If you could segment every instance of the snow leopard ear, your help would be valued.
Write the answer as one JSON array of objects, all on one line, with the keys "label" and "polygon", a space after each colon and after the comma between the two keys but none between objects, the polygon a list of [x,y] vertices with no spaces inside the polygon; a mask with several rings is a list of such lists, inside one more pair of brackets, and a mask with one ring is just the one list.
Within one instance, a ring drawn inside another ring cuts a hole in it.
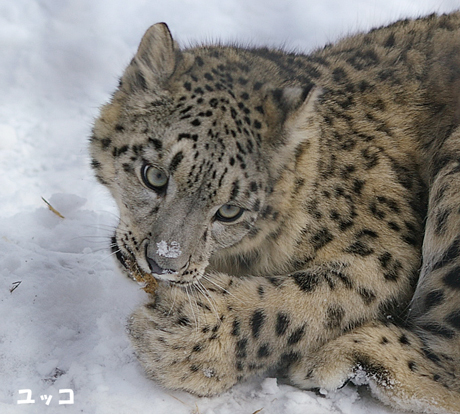
[{"label": "snow leopard ear", "polygon": [[178,61],[180,57],[180,51],[176,43],[173,39],[168,27],[165,23],[157,23],[149,28],[144,35],[142,39],[136,54],[129,65],[124,74],[121,81],[122,88],[126,89],[130,92],[137,90],[153,90],[164,87],[166,82],[174,72]]},{"label": "snow leopard ear", "polygon": [[281,89],[268,90],[264,104],[264,110],[266,121],[269,127],[269,142],[274,146],[285,144],[286,132],[286,128],[288,124],[292,124],[293,119],[305,118],[314,111],[314,105],[320,93],[321,89],[310,83],[304,87],[288,87]]},{"label": "snow leopard ear", "polygon": [[271,114],[267,113],[267,108],[265,107],[266,115],[278,114],[271,121],[267,119],[269,125],[269,129],[267,138],[268,148],[266,148],[267,154],[271,154],[272,160],[271,165],[274,176],[282,172],[288,164],[298,159],[299,155],[306,151],[310,151],[310,158],[313,160],[315,144],[320,133],[317,105],[322,92],[321,87],[312,85],[305,88],[289,88],[285,89],[281,92],[277,92],[270,105],[277,105],[271,108]]},{"label": "snow leopard ear", "polygon": [[314,84],[309,84],[304,87],[288,87],[275,89],[267,88],[263,104],[264,115],[270,131],[269,142],[270,140],[275,146],[281,137],[284,124],[289,117],[300,108],[305,101],[309,99],[310,92],[314,89]]}]

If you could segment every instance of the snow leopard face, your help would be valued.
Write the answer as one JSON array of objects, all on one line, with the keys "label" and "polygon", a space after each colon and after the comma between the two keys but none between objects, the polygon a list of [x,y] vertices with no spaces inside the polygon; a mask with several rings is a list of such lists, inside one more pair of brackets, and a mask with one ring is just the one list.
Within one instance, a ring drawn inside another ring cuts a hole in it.
[{"label": "snow leopard face", "polygon": [[[268,200],[282,163],[285,144],[279,137],[279,130],[290,101],[303,99],[304,90],[291,90],[289,97],[279,91],[268,92],[260,81],[252,81],[248,68],[239,59],[222,64],[218,49],[203,51],[198,55],[178,57],[172,42],[168,52],[152,50],[145,41],[123,76],[111,103],[105,106],[95,124],[91,147],[93,159],[92,164],[100,181],[108,186],[120,209],[120,223],[113,239],[114,250],[122,264],[135,263],[142,272],[154,274],[157,278],[186,285],[201,277],[212,255],[222,251],[237,252],[247,238],[255,239],[262,230],[271,231],[279,218],[279,212],[273,210]],[[247,93],[248,87],[253,91],[251,96]]]}]

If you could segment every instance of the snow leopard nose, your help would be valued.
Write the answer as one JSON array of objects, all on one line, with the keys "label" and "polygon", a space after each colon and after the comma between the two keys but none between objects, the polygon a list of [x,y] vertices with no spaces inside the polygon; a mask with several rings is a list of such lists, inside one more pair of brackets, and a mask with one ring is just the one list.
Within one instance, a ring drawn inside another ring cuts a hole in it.
[{"label": "snow leopard nose", "polygon": [[[170,243],[163,241],[156,243],[152,243],[146,247],[145,257],[152,274],[163,275],[172,274],[176,274],[185,269],[188,265],[188,260],[185,255],[182,255],[181,247],[179,243],[174,241]],[[157,247],[152,249],[153,246]]]},{"label": "snow leopard nose", "polygon": [[146,259],[152,274],[162,275],[165,274],[170,274],[177,273],[177,271],[173,269],[166,269],[159,266],[157,262],[153,259],[147,256]]}]

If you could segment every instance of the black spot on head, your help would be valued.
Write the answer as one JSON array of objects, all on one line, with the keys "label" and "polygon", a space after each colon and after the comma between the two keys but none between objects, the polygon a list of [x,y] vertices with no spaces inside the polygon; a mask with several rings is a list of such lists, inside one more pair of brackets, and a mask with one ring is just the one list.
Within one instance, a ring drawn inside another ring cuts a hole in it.
[{"label": "black spot on head", "polygon": [[91,167],[96,170],[101,168],[102,166],[102,165],[98,160],[94,159],[92,159],[91,162]]},{"label": "black spot on head", "polygon": [[[190,105],[188,106],[184,109],[179,112],[182,115],[184,115],[188,113],[189,112],[193,109],[193,105]],[[181,119],[185,119],[187,118],[181,117]],[[190,116],[191,115],[187,116],[190,117]]]},{"label": "black spot on head", "polygon": [[351,57],[346,60],[351,65],[357,70],[361,70],[368,67],[374,66],[379,63],[379,59],[377,55],[374,50],[370,49],[364,50],[358,49]]},{"label": "black spot on head", "polygon": [[395,45],[396,41],[395,34],[393,33],[391,33],[387,38],[384,43],[384,47],[389,48],[391,48]]},{"label": "black spot on head", "polygon": [[123,170],[127,173],[132,173],[134,172],[134,168],[133,168],[132,164],[128,163],[124,163],[122,164]]},{"label": "black spot on head", "polygon": [[417,370],[417,366],[415,362],[413,361],[408,361],[408,368],[413,372]]},{"label": "black spot on head", "polygon": [[162,148],[162,142],[160,140],[152,138],[149,138],[148,143],[149,141],[149,145],[153,146],[155,150],[160,151]]},{"label": "black spot on head", "polygon": [[179,141],[183,139],[191,139],[191,134],[187,133],[180,133],[177,140]]},{"label": "black spot on head", "polygon": [[232,188],[230,196],[230,199],[233,200],[238,196],[239,192],[239,181],[237,180],[232,183]]},{"label": "black spot on head", "polygon": [[345,81],[347,77],[347,75],[344,69],[342,68],[335,68],[332,73],[334,81],[338,83],[341,83]]},{"label": "black spot on head", "polygon": [[125,145],[119,148],[115,147],[114,146],[112,153],[113,156],[116,157],[117,157],[125,153],[129,150],[129,146],[127,145]]},{"label": "black spot on head", "polygon": [[110,146],[112,142],[110,138],[105,138],[101,139],[101,146],[103,150],[107,150]]},{"label": "black spot on head", "polygon": [[191,120],[191,125],[197,127],[195,126],[199,126],[201,125],[201,121],[197,118],[195,119],[192,121]]}]

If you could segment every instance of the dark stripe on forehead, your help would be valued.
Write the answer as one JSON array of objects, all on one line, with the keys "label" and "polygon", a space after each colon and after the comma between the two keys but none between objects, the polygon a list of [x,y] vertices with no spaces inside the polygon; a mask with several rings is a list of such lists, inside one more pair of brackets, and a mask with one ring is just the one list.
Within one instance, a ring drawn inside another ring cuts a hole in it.
[{"label": "dark stripe on forehead", "polygon": [[233,200],[238,196],[239,192],[239,181],[237,180],[235,181],[234,181],[232,185],[232,189],[230,197],[231,200]]},{"label": "dark stripe on forehead", "polygon": [[180,152],[176,153],[173,158],[172,160],[169,168],[171,172],[174,172],[177,168],[180,163],[184,157],[184,156],[181,150]]},{"label": "dark stripe on forehead", "polygon": [[149,144],[153,146],[156,149],[154,150],[160,151],[162,148],[162,142],[160,140],[152,138],[149,138]]}]

